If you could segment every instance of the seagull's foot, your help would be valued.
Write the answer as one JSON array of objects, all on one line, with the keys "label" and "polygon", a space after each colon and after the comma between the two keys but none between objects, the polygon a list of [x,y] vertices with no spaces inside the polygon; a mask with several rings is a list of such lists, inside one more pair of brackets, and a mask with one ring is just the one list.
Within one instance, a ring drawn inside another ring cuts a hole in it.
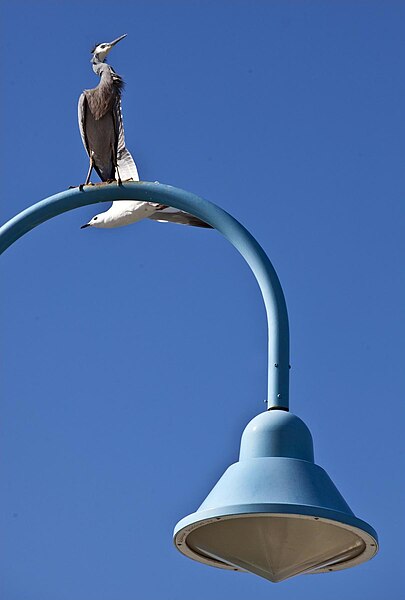
[{"label": "seagull's foot", "polygon": [[122,186],[122,182],[120,177],[118,176],[117,182],[118,186]]}]

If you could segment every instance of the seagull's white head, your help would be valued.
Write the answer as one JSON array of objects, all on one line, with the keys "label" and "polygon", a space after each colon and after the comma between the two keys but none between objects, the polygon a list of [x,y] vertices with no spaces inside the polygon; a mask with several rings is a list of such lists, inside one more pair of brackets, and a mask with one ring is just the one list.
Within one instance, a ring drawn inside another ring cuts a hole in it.
[{"label": "seagull's white head", "polygon": [[108,42],[95,44],[95,45],[91,52],[94,60],[95,59],[103,63],[108,54],[115,45],[120,41],[125,38],[127,34],[124,34],[113,41],[108,43]]},{"label": "seagull's white head", "polygon": [[106,228],[113,226],[109,223],[111,220],[107,214],[108,211],[103,212],[105,213],[101,213],[96,215],[87,223],[81,226],[81,229],[89,227]]}]

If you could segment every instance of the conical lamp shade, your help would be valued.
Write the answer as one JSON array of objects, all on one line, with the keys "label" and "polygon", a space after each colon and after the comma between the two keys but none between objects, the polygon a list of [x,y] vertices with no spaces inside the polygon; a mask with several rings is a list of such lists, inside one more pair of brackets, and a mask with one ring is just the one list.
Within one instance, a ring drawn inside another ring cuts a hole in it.
[{"label": "conical lamp shade", "polygon": [[179,522],[175,530],[175,544],[182,553],[200,562],[224,568],[252,572],[273,582],[277,582],[301,573],[329,571],[353,566],[371,558],[377,552],[377,536],[369,525],[356,518],[324,470],[314,464],[311,434],[302,421],[290,413],[273,410],[258,416],[247,427],[242,437],[240,460],[227,470],[197,512]]}]

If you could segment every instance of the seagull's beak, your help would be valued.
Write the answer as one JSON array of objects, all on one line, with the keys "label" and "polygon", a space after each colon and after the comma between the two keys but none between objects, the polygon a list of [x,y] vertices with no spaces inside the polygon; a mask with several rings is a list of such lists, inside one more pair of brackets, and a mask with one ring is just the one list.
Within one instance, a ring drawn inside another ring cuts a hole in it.
[{"label": "seagull's beak", "polygon": [[83,229],[91,226],[89,225],[91,224],[87,223],[83,225],[79,228]]},{"label": "seagull's beak", "polygon": [[125,34],[121,36],[116,39],[110,43],[111,48],[112,47],[116,45],[116,44],[127,36],[127,34]]}]

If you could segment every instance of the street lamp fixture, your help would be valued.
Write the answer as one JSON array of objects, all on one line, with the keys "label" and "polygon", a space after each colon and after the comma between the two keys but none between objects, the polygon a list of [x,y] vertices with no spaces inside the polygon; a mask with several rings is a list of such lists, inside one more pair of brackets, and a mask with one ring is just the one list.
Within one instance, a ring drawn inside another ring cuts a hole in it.
[{"label": "street lamp fixture", "polygon": [[312,436],[303,421],[288,411],[274,409],[258,415],[247,426],[242,436],[239,461],[229,467],[197,511],[181,520],[175,528],[174,537],[176,546],[183,554],[203,563],[222,568],[251,572],[275,583],[299,574],[335,571],[357,565],[371,558],[377,552],[377,535],[369,525],[355,516],[325,471],[314,463]]},{"label": "street lamp fixture", "polygon": [[75,208],[106,201],[137,200],[158,202],[186,211],[207,222],[225,236],[243,256],[254,273],[261,290],[266,309],[268,328],[268,380],[267,411],[255,417],[246,427],[242,436],[239,461],[229,467],[197,511],[182,519],[175,527],[174,542],[177,549],[186,556],[205,564],[221,568],[254,573],[273,582],[278,582],[302,573],[318,573],[345,569],[367,561],[376,554],[378,547],[377,534],[370,525],[355,516],[325,471],[314,462],[312,436],[303,421],[289,411],[289,327],[285,299],[278,277],[268,257],[253,236],[233,217],[214,204],[181,189],[157,183],[137,182],[118,185],[87,186],[82,190],[75,188],[48,198],[25,210],[0,228],[0,253],[27,232],[48,219]]}]

